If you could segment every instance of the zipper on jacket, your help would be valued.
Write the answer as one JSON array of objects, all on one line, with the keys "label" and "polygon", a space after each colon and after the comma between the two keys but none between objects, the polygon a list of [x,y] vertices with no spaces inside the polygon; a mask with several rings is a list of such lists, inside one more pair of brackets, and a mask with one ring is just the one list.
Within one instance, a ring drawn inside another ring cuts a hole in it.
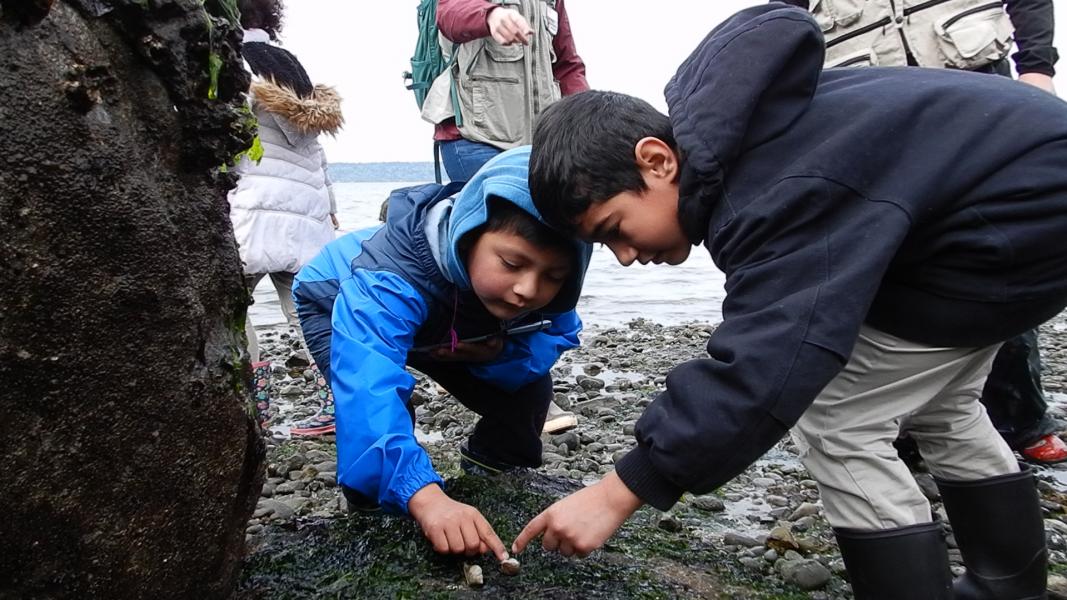
[{"label": "zipper on jacket", "polygon": [[1003,3],[999,2],[990,2],[967,10],[960,13],[945,21],[943,26],[946,30],[953,24],[961,19],[974,14],[992,9],[1001,7]]},{"label": "zipper on jacket", "polygon": [[904,7],[903,13],[906,17],[917,12],[951,1],[952,0],[929,0],[911,7]]},{"label": "zipper on jacket", "polygon": [[864,63],[870,63],[870,55],[867,56],[860,56],[854,57],[843,62],[835,65],[831,65],[830,69],[831,68],[836,68],[847,67],[855,64]]},{"label": "zipper on jacket", "polygon": [[519,84],[521,79],[513,77],[502,77],[478,75],[473,75],[468,78],[472,81],[478,81],[491,82],[506,83]]},{"label": "zipper on jacket", "polygon": [[[906,60],[908,65],[913,65],[918,66],[918,63],[911,50],[903,30],[904,22],[906,18],[906,14],[902,14],[900,17],[892,19],[896,22],[896,28],[904,49]],[[894,0],[888,0],[893,14],[896,14],[895,4]]]},{"label": "zipper on jacket", "polygon": [[891,24],[891,18],[886,17],[876,22],[868,25],[861,28],[840,36],[831,40],[826,43],[826,47],[829,48],[853,38],[866,34],[877,29],[885,26]]}]

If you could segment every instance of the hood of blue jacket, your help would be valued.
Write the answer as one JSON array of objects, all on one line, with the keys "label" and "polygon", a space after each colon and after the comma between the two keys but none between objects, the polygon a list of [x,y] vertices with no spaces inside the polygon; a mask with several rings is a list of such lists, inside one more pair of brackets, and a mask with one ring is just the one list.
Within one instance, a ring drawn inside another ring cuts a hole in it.
[{"label": "hood of blue jacket", "polygon": [[[442,264],[446,277],[461,289],[471,289],[471,282],[457,245],[464,235],[487,222],[489,197],[498,197],[511,202],[544,223],[532,200],[528,184],[530,146],[522,146],[501,153],[486,163],[454,198],[445,233],[446,243]],[[592,251],[590,244],[574,239],[574,251],[576,258],[576,267],[556,297],[540,311],[547,313],[560,313],[573,309],[578,300]]]}]

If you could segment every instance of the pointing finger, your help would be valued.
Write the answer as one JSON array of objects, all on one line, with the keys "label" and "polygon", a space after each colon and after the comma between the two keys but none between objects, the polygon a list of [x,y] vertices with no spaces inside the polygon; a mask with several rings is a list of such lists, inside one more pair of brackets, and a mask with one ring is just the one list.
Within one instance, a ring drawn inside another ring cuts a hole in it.
[{"label": "pointing finger", "polygon": [[512,553],[517,554],[521,553],[530,541],[543,533],[547,526],[546,518],[543,512],[529,522],[516,538],[512,546]]},{"label": "pointing finger", "polygon": [[489,548],[499,561],[505,561],[508,557],[508,553],[503,543],[499,538],[489,523],[484,518],[476,521],[477,526],[481,540]]}]

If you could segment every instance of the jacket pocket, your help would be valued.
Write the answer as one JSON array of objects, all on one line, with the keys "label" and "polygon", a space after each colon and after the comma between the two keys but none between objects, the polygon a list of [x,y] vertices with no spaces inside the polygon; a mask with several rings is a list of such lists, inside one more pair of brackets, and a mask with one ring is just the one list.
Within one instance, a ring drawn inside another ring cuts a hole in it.
[{"label": "jacket pocket", "polygon": [[477,66],[470,74],[472,100],[471,115],[475,125],[489,138],[500,142],[511,143],[521,140],[526,132],[526,104],[524,77],[524,51],[521,45],[504,46],[488,40]]},{"label": "jacket pocket", "polygon": [[851,53],[841,57],[832,63],[827,63],[825,68],[861,67],[876,65],[872,51],[869,49],[864,49],[860,51]]},{"label": "jacket pocket", "polygon": [[963,69],[971,69],[983,66],[1007,56],[1012,44],[1012,27],[1000,1],[985,3],[939,19],[934,24],[938,45],[947,66]]},{"label": "jacket pocket", "polygon": [[824,33],[837,28],[842,28],[851,26],[859,20],[863,13],[865,0],[812,0],[810,11]]}]

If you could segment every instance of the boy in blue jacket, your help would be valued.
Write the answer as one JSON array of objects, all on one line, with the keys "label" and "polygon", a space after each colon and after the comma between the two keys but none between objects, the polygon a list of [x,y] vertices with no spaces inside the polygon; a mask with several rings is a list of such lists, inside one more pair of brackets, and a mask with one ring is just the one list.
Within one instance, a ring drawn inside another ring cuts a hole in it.
[{"label": "boy in blue jacket", "polygon": [[[448,498],[425,450],[415,441],[410,397],[416,380],[404,369],[409,365],[431,377],[481,418],[460,453],[463,467],[492,472],[541,465],[540,433],[553,392],[550,369],[564,351],[577,346],[581,323],[575,310],[591,249],[544,226],[530,198],[527,183],[529,146],[508,151],[494,158],[465,185],[427,185],[397,190],[391,195],[386,224],[348,234],[330,244],[297,274],[294,296],[308,348],[333,389],[336,411],[339,482],[349,502],[358,506],[379,505],[392,512],[412,515],[437,552],[471,554],[492,551],[501,561],[508,556],[503,545],[479,510]],[[505,337],[499,335],[504,329],[545,320],[552,322],[545,330]],[[460,341],[486,334],[492,337],[482,342]]]},{"label": "boy in blue jacket", "polygon": [[1067,301],[1067,104],[1044,91],[1003,79],[967,73],[898,68],[822,69],[824,46],[820,30],[808,12],[774,3],[743,10],[710,33],[666,87],[669,119],[642,101],[618,93],[588,92],[565,99],[545,112],[535,132],[529,184],[539,210],[551,225],[610,247],[621,263],[680,263],[695,244],[703,243],[726,276],[723,321],[708,341],[709,357],[677,366],[635,427],[637,444],[602,481],[565,498],[534,518],[515,541],[514,552],[542,533],[545,548],[582,556],[598,547],[644,502],[666,510],[686,491],[708,493],[741,472],[791,429],[807,468],[818,481],[827,519],[833,527],[857,598],[949,598],[953,588],[940,524],[933,521],[929,504],[891,445],[902,428],[911,433],[937,481],[967,572],[955,584],[955,598],[1038,598],[1045,588],[1046,548],[1033,476],[1019,465],[977,401],[999,343],[1055,316]]}]

